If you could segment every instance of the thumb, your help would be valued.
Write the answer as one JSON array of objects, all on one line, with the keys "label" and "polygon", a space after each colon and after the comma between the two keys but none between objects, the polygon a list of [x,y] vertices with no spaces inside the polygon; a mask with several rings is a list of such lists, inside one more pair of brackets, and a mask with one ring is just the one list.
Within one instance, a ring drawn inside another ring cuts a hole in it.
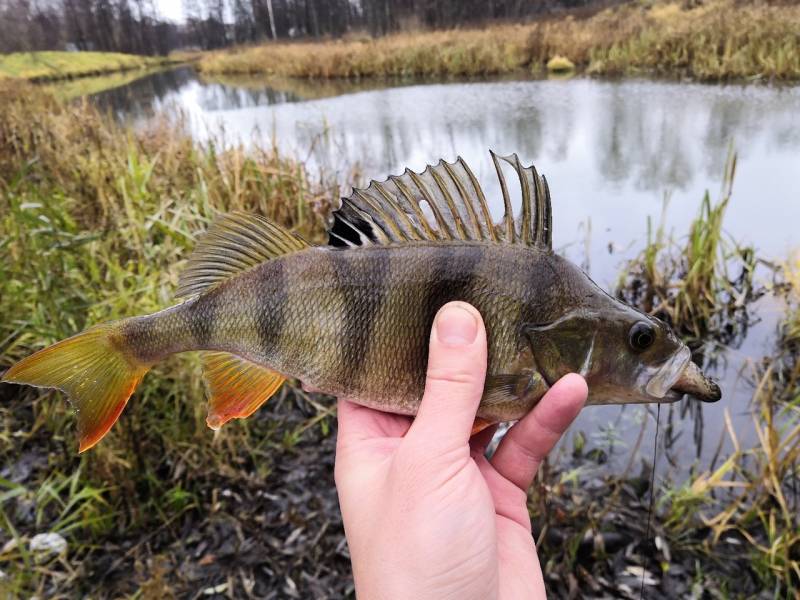
[{"label": "thumb", "polygon": [[451,302],[440,309],[434,321],[430,339],[430,347],[424,396],[408,435],[426,440],[426,444],[441,446],[447,449],[466,444],[470,436],[476,412],[482,395],[486,369],[487,355],[486,335],[482,319],[478,311],[469,304],[461,302]]}]

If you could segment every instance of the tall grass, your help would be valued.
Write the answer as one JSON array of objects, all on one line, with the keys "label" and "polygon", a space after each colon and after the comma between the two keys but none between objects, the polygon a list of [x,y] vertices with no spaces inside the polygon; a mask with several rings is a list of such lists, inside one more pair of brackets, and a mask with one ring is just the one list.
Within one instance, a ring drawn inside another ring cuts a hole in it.
[{"label": "tall grass", "polygon": [[199,63],[199,69],[206,73],[244,74],[249,73],[309,78],[355,78],[393,76],[440,76],[483,75],[513,71],[526,65],[525,41],[527,37],[527,29],[520,26],[499,26],[484,30],[443,31],[426,33],[397,34],[377,39],[340,40],[325,42],[272,43],[254,47],[245,47],[204,54]]},{"label": "tall grass", "polygon": [[[320,237],[329,199],[337,197],[337,189],[311,177],[301,164],[280,155],[275,148],[245,149],[220,142],[197,146],[180,125],[165,121],[138,132],[119,126],[87,104],[63,103],[37,89],[23,85],[0,89],[0,335],[0,371],[36,349],[77,332],[90,324],[156,310],[172,304],[177,276],[197,234],[205,229],[216,212],[237,209],[264,214],[312,239]],[[194,356],[180,356],[154,368],[134,395],[119,424],[94,452],[77,457],[74,418],[62,395],[0,384],[0,451],[3,467],[22,474],[15,481],[0,478],[0,540],[21,539],[41,531],[57,531],[68,539],[72,559],[96,556],[99,542],[156,530],[185,512],[198,510],[198,499],[211,494],[214,478],[262,475],[270,468],[266,447],[283,443],[278,423],[255,419],[212,433],[204,424],[205,405],[199,366]],[[53,595],[63,577],[79,577],[68,567],[35,563],[21,543],[0,555],[0,565],[13,596]],[[23,507],[36,505],[37,517],[29,520]]]},{"label": "tall grass", "polygon": [[653,2],[628,3],[602,12],[584,21],[570,19],[553,20],[536,25],[530,34],[529,49],[532,62],[536,64],[546,61],[555,54],[561,54],[592,73],[609,74],[654,73],[672,75],[683,75],[703,80],[741,78],[796,79],[800,74],[800,38],[796,35],[800,24],[800,9],[798,5],[736,2],[732,0],[710,0],[701,3]]},{"label": "tall grass", "polygon": [[737,156],[731,152],[726,163],[720,197],[714,202],[707,191],[703,197],[697,216],[692,222],[687,238],[676,241],[666,234],[664,215],[656,230],[649,219],[647,243],[641,253],[628,264],[618,285],[617,294],[627,301],[666,320],[695,345],[711,337],[722,343],[730,343],[743,333],[747,324],[747,305],[764,290],[756,289],[754,278],[757,262],[753,249],[741,246],[724,236],[723,221],[732,194]]},{"label": "tall grass", "polygon": [[744,3],[733,0],[708,0],[702,3],[685,3],[646,1],[621,4],[586,18],[555,17],[523,25],[495,25],[480,29],[401,33],[374,40],[369,38],[317,42],[273,43],[204,53],[198,65],[202,72],[222,74],[248,73],[307,78],[353,78],[395,76],[473,76],[514,72],[524,68],[543,73],[549,61],[558,56],[593,74],[627,74],[650,73],[685,76],[703,80],[719,80],[737,78],[800,79],[800,6],[788,4]]}]

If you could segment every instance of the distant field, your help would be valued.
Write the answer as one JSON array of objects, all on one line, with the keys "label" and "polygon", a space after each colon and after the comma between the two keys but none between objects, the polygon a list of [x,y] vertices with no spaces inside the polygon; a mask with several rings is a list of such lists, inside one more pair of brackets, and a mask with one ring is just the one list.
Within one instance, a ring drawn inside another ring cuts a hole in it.
[{"label": "distant field", "polygon": [[150,68],[172,62],[168,57],[149,57],[119,53],[89,52],[41,51],[43,52],[24,52],[0,55],[0,78],[20,78],[30,80],[55,80],[97,75],[130,70]]},{"label": "distant field", "polygon": [[690,8],[675,2],[630,3],[607,9],[587,18],[558,17],[521,25],[496,25],[481,29],[457,29],[445,31],[401,33],[377,39],[368,38],[313,42],[268,43],[258,46],[227,49],[204,54],[198,64],[201,71],[211,74],[258,74],[311,78],[361,78],[391,76],[474,76],[505,73],[526,69],[540,73],[553,58],[568,59],[577,69],[596,74],[652,74],[689,77],[700,80],[753,79],[800,80],[800,5],[745,4],[731,0],[708,0]]}]

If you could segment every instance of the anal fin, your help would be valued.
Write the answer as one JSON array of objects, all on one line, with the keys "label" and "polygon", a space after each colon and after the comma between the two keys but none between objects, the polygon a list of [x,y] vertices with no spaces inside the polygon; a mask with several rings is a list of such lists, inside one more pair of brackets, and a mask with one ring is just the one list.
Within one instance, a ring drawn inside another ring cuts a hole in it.
[{"label": "anal fin", "polygon": [[204,372],[209,390],[207,425],[216,430],[231,419],[248,417],[276,392],[284,381],[285,377],[271,370],[246,360],[236,355],[223,352],[204,352],[202,356]]},{"label": "anal fin", "polygon": [[474,435],[495,424],[494,422],[478,417],[476,417],[473,424],[472,430],[470,436]]}]

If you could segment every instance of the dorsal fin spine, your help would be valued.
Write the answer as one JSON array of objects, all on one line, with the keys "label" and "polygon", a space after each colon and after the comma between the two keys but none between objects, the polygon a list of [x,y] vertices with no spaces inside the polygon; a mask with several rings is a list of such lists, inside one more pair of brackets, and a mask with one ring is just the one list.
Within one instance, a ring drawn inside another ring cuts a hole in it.
[{"label": "dorsal fin spine", "polygon": [[414,212],[417,219],[425,231],[424,233],[431,239],[436,239],[436,233],[430,226],[421,209],[418,204],[414,199],[404,182],[397,176],[391,176],[389,179],[393,182],[404,196]]},{"label": "dorsal fin spine", "polygon": [[544,175],[542,175],[541,178],[543,182],[545,197],[544,201],[546,210],[545,223],[545,233],[544,242],[547,247],[552,248],[552,210],[550,193],[549,189],[549,185]]},{"label": "dorsal fin spine", "polygon": [[[466,172],[475,193],[478,199],[478,203],[483,213],[483,223],[486,227],[488,238],[492,241],[498,241],[496,232],[486,199],[482,189],[476,177],[465,161],[459,156],[456,161]],[[454,173],[452,175],[456,180],[457,178]],[[449,172],[453,173],[451,168]]]},{"label": "dorsal fin spine", "polygon": [[393,195],[388,192],[383,184],[378,184],[377,188],[382,197],[390,204],[398,218],[402,221],[405,227],[400,226],[400,223],[397,223],[399,232],[408,240],[417,241],[423,239],[413,221],[409,217],[404,209],[397,202]]},{"label": "dorsal fin spine", "polygon": [[[451,165],[443,161],[440,161],[453,184],[456,188],[466,209],[473,231],[472,238],[479,240],[486,239],[480,222],[474,209],[473,204],[466,192],[460,180],[455,174]],[[491,219],[487,222],[491,223]]]},{"label": "dorsal fin spine", "polygon": [[[439,187],[445,199],[445,202],[456,228],[458,237],[462,239],[474,239],[471,233],[465,225],[462,216],[459,212],[443,178],[437,171],[431,170],[431,176]],[[440,165],[445,161],[440,161]]]},{"label": "dorsal fin spine", "polygon": [[[360,190],[356,190],[356,194],[369,208],[377,213],[380,217],[382,221],[376,222],[370,214],[360,211],[363,217],[375,224],[382,231],[384,240],[390,240],[389,233],[386,228],[392,229],[392,225],[393,223],[391,219],[380,206],[375,204],[369,196]],[[374,182],[372,185],[378,186]]]},{"label": "dorsal fin spine", "polygon": [[425,184],[418,175],[409,169],[406,169],[406,174],[408,174],[419,190],[431,209],[436,220],[440,233],[445,232],[450,237],[454,237],[454,233],[447,222],[444,218],[436,202],[435,202],[431,193],[427,188]]},{"label": "dorsal fin spine", "polygon": [[504,203],[504,211],[503,222],[507,241],[514,243],[516,240],[516,234],[513,216],[513,209],[511,203],[505,176],[500,163],[499,157],[495,152],[491,151],[491,155],[500,184]]},{"label": "dorsal fin spine", "polygon": [[514,154],[510,157],[505,157],[506,161],[510,163],[514,168],[517,174],[520,183],[522,194],[522,212],[521,237],[524,243],[528,244],[532,242],[531,232],[534,216],[531,211],[536,209],[531,206],[531,191],[529,183],[522,170],[522,166],[517,155],[518,154]]},{"label": "dorsal fin spine", "polygon": [[536,229],[535,233],[536,239],[544,239],[545,231],[545,222],[546,216],[541,203],[546,197],[545,191],[542,184],[542,181],[535,168],[536,167],[532,167],[534,186],[536,194]]},{"label": "dorsal fin spine", "polygon": [[[418,174],[408,169],[400,176],[390,176],[383,182],[372,181],[366,189],[355,189],[334,214],[334,225],[330,231],[330,242],[335,245],[357,245],[368,239],[371,244],[405,243],[422,240],[440,240],[489,241],[551,248],[552,222],[549,192],[546,181],[532,166],[523,167],[517,154],[501,156],[491,152],[502,194],[504,210],[502,223],[497,225],[493,222],[488,204],[476,177],[460,156],[452,163],[441,160]],[[508,163],[516,173],[522,198],[520,212],[515,215],[504,165]]]}]

